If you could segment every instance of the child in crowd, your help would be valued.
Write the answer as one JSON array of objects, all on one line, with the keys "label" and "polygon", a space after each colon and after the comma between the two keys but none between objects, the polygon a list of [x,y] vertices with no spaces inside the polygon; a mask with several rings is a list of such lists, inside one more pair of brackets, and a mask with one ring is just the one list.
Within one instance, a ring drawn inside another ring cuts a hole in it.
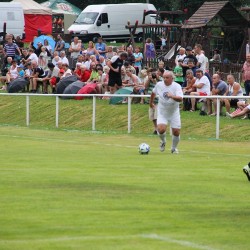
[{"label": "child in crowd", "polygon": [[182,87],[183,81],[183,68],[182,70],[181,64],[183,60],[181,59],[178,60],[178,64],[179,65],[175,66],[173,73],[174,71],[175,78],[175,82],[179,83]]}]

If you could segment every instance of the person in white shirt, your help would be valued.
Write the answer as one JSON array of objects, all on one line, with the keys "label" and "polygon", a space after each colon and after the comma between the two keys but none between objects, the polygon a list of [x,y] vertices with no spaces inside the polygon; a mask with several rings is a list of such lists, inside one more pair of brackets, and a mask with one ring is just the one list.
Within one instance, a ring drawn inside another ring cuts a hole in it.
[{"label": "person in white shirt", "polygon": [[181,47],[179,50],[179,51],[175,59],[175,63],[177,67],[179,64],[178,65],[178,60],[183,60],[186,56],[185,52],[186,52],[185,48]]},{"label": "person in white shirt", "polygon": [[150,106],[153,110],[155,107],[154,100],[157,95],[159,96],[159,102],[157,106],[157,111],[158,115],[157,120],[157,128],[158,134],[160,138],[160,150],[162,153],[165,149],[166,141],[166,130],[168,122],[172,129],[172,142],[171,153],[178,153],[177,146],[179,142],[180,138],[180,134],[181,124],[179,104],[183,101],[183,94],[181,86],[178,83],[174,82],[174,75],[172,71],[166,71],[163,75],[163,81],[159,81],[155,86],[152,92],[150,99]]},{"label": "person in white shirt", "polygon": [[[200,68],[196,70],[196,80],[193,86],[195,89],[196,87],[196,92],[191,92],[190,95],[197,96],[206,96],[210,95],[210,82],[207,76],[203,75],[203,70]],[[192,106],[190,111],[192,112],[196,110],[195,109],[196,98],[191,98],[191,106]]]},{"label": "person in white shirt", "polygon": [[196,44],[194,48],[194,50],[196,54],[197,61],[198,61],[196,66],[204,71],[203,72],[204,74],[206,71],[206,67],[207,61],[205,56],[202,52],[202,46],[200,44]]},{"label": "person in white shirt", "polygon": [[61,51],[60,53],[60,57],[63,64],[65,64],[69,65],[69,62],[66,56],[66,55],[65,51]]},{"label": "person in white shirt", "polygon": [[25,60],[25,63],[32,62],[32,61],[36,61],[38,65],[38,56],[35,54],[33,49],[31,49],[33,48],[29,49],[29,56],[27,60]]}]

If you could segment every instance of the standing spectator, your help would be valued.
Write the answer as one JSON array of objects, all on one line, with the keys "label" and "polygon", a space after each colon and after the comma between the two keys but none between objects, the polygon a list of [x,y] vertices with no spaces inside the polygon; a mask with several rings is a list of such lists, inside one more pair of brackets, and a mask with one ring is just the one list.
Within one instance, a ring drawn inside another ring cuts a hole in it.
[{"label": "standing spectator", "polygon": [[[225,96],[243,96],[243,91],[239,83],[235,82],[235,79],[233,75],[228,75],[227,78],[228,88],[225,94]],[[225,104],[226,112],[230,113],[230,108],[232,107],[236,108],[239,101],[239,99],[235,99],[237,98],[233,99],[223,99],[223,100]]]},{"label": "standing spectator", "polygon": [[7,43],[5,44],[3,52],[4,52],[5,58],[9,57],[13,57],[11,58],[15,59],[16,53],[16,51],[21,58],[22,54],[17,44],[13,42],[12,38],[11,37],[7,37]]},{"label": "standing spectator", "polygon": [[243,65],[243,70],[242,68],[243,76],[242,74],[243,78],[244,84],[246,95],[249,96],[250,90],[250,53],[246,55],[246,60]]},{"label": "standing spectator", "polygon": [[188,63],[191,60],[193,60],[195,66],[196,66],[198,61],[196,57],[193,53],[192,48],[191,46],[187,46],[186,49],[186,56],[185,56],[181,65],[183,68],[183,76],[185,80],[186,72],[188,69],[189,68]]},{"label": "standing spectator", "polygon": [[72,59],[77,59],[78,55],[80,54],[81,48],[81,43],[78,42],[79,38],[78,40],[78,37],[74,37],[73,41],[70,46],[69,51],[72,54],[70,55]]},{"label": "standing spectator", "polygon": [[44,70],[47,68],[48,60],[48,55],[46,49],[46,47],[44,46],[42,46],[40,56],[39,54],[38,62],[38,66],[42,67]]},{"label": "standing spectator", "polygon": [[[228,88],[227,84],[223,81],[221,79],[219,75],[220,74],[214,74],[212,77],[213,87],[211,93],[211,95],[217,95],[222,96],[226,93]],[[215,116],[216,116],[217,104],[217,100],[215,99],[207,99],[208,115]],[[214,110],[212,113],[212,105],[213,103]],[[221,103],[223,100],[224,99],[220,99]],[[222,108],[222,105],[221,106]]]},{"label": "standing spectator", "polygon": [[129,64],[127,65],[134,66],[135,61],[135,57],[133,53],[133,48],[131,47],[127,47],[127,57],[126,62]]},{"label": "standing spectator", "polygon": [[179,65],[178,61],[181,60],[183,61],[186,56],[185,52],[186,52],[185,48],[181,47],[179,50],[178,54],[176,56],[175,61],[175,65],[178,66]]},{"label": "standing spectator", "polygon": [[168,123],[171,127],[173,136],[172,135],[172,140],[171,153],[178,153],[177,146],[179,142],[180,138],[180,133],[181,125],[179,104],[183,99],[183,93],[180,85],[174,82],[174,74],[170,71],[166,71],[163,76],[164,80],[157,83],[152,92],[150,99],[150,107],[153,108],[155,107],[154,100],[157,95],[159,96],[158,112],[157,123],[157,129],[160,139],[160,150],[162,153],[165,149],[166,141],[166,130]]},{"label": "standing spectator", "polygon": [[89,41],[88,46],[86,50],[86,52],[89,56],[94,55],[100,56],[99,55],[99,54],[95,47],[94,43],[91,41]]},{"label": "standing spectator", "polygon": [[205,54],[205,51],[203,50],[201,50],[201,53],[203,53],[205,57],[205,61],[206,65],[205,70],[206,73],[209,73],[209,61]]},{"label": "standing spectator", "polygon": [[104,44],[103,41],[102,37],[99,37],[96,44],[95,43],[95,48],[97,51],[99,55],[97,56],[97,60],[99,60],[99,56],[104,56],[102,57],[106,58],[106,54],[107,50],[105,42]]},{"label": "standing spectator", "polygon": [[151,66],[150,65],[151,60],[155,58],[156,54],[154,43],[152,42],[151,38],[147,38],[146,41],[144,49],[144,56],[146,60],[147,64],[147,67]]},{"label": "standing spectator", "polygon": [[22,42],[20,36],[17,36],[16,39],[16,43],[21,51],[22,51],[22,50],[24,47],[24,42]]},{"label": "standing spectator", "polygon": [[47,39],[44,40],[44,45],[48,54],[49,57],[53,56],[52,55],[52,48]]},{"label": "standing spectator", "polygon": [[140,47],[136,47],[135,49],[135,53],[134,51],[133,55],[135,59],[134,67],[135,66],[137,70],[137,76],[140,71],[141,71],[142,67],[143,54],[140,52]]},{"label": "standing spectator", "polygon": [[64,50],[65,46],[65,42],[62,38],[60,34],[58,34],[57,37],[57,42],[55,47],[55,51],[59,51],[59,52],[63,50]]},{"label": "standing spectator", "polygon": [[[210,95],[210,82],[207,76],[203,75],[203,70],[201,69],[197,69],[196,72],[196,80],[194,85],[192,86],[197,89],[195,92],[191,92],[190,95],[193,96],[205,96]],[[191,98],[191,106],[192,106],[190,111],[192,112],[196,110],[195,109],[196,99],[195,98]]]},{"label": "standing spectator", "polygon": [[112,95],[115,91],[117,89],[122,87],[121,70],[121,69],[123,65],[123,61],[127,59],[127,54],[126,52],[122,52],[119,56],[115,56],[111,58],[111,60],[107,62],[107,66],[110,68],[109,75],[109,81],[108,86],[110,87],[110,91]]},{"label": "standing spectator", "polygon": [[198,60],[197,65],[197,67],[203,70],[203,73],[207,72],[206,71],[206,60],[205,56],[202,52],[202,46],[200,44],[196,44],[194,48],[196,54],[197,62]]}]

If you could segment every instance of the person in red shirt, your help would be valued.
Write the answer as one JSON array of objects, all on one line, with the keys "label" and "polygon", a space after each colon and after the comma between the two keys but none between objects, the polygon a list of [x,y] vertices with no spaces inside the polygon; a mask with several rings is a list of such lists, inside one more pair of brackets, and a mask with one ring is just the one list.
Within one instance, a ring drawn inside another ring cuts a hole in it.
[{"label": "person in red shirt", "polygon": [[90,78],[91,72],[89,70],[88,71],[86,65],[82,65],[80,66],[81,72],[81,74],[80,81],[84,82],[88,82],[86,81]]}]

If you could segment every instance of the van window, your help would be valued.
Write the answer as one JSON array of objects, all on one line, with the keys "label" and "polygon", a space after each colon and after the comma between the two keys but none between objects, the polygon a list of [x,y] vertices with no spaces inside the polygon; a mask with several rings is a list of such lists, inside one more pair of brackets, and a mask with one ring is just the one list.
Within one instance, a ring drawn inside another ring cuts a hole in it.
[{"label": "van window", "polygon": [[99,13],[97,12],[82,12],[78,17],[75,22],[75,23],[88,24],[94,24],[97,17]]},{"label": "van window", "polygon": [[107,13],[103,13],[99,16],[98,20],[100,20],[102,24],[107,23],[108,23],[108,14]]}]

